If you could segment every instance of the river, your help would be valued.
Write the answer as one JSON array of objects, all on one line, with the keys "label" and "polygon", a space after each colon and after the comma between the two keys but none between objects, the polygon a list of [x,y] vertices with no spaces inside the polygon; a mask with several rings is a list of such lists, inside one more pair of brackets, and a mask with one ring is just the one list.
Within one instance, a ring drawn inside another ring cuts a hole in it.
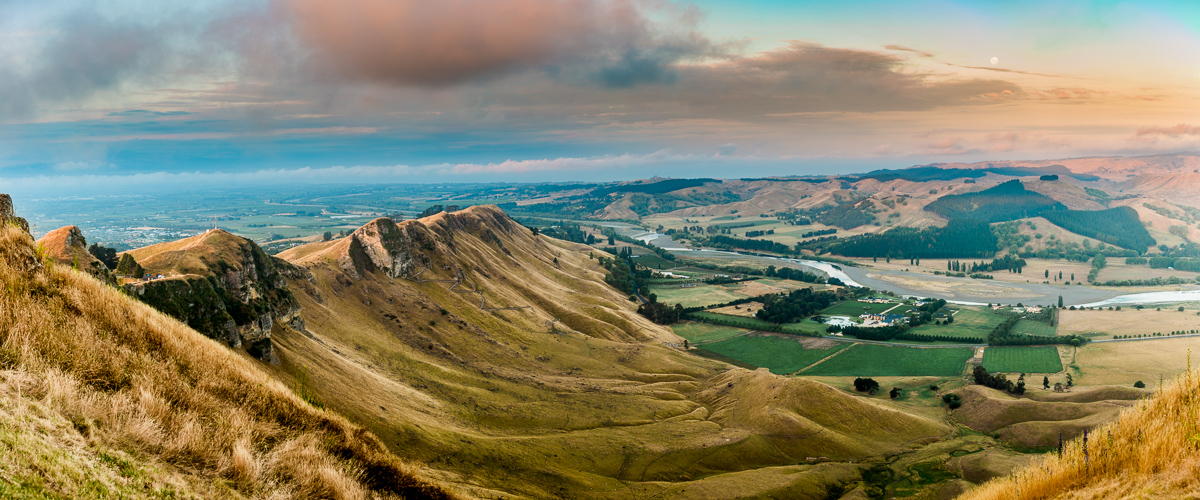
[{"label": "river", "polygon": [[940,276],[930,274],[837,265],[812,260],[750,255],[714,249],[696,249],[683,247],[668,236],[625,223],[611,222],[601,226],[614,228],[624,235],[657,246],[673,253],[698,257],[732,259],[769,262],[778,266],[799,267],[814,270],[852,286],[863,286],[907,296],[944,299],[952,303],[967,305],[980,305],[993,303],[1055,305],[1061,295],[1065,306],[1093,307],[1130,306],[1196,301],[1200,301],[1200,290],[1193,286],[1180,286],[1175,290],[1135,293],[1077,285],[1025,283]]}]

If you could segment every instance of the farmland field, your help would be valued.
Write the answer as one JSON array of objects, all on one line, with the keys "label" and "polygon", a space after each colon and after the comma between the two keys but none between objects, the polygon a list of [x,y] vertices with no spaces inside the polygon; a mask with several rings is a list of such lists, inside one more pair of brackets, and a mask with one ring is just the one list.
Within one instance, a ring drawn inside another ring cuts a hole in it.
[{"label": "farmland field", "polygon": [[983,363],[984,368],[990,372],[997,373],[1056,373],[1062,371],[1063,367],[1056,347],[1045,346],[1035,347],[987,347],[984,352]]},{"label": "farmland field", "polygon": [[[751,329],[764,329],[773,328],[777,326],[776,324],[761,320],[757,318],[734,316],[703,311],[701,312],[691,313],[698,317],[718,321],[728,322],[740,328]],[[797,323],[789,323],[781,325],[784,333],[800,333],[804,332],[813,333],[821,333],[825,332],[827,327],[823,324],[807,320]]]},{"label": "farmland field", "polygon": [[1017,322],[1011,330],[1014,333],[1029,335],[1044,336],[1054,336],[1056,333],[1056,328],[1046,323],[1024,319]]},{"label": "farmland field", "polygon": [[658,302],[672,305],[678,303],[686,307],[697,307],[723,303],[747,297],[746,295],[737,292],[733,286],[727,285],[700,285],[692,287],[681,288],[677,286],[655,286],[651,285],[651,292],[656,294]]},{"label": "farmland field", "polygon": [[693,344],[698,344],[721,341],[744,334],[747,330],[730,327],[693,322],[687,322],[676,324],[671,326],[672,330],[678,335],[686,339]]},{"label": "farmland field", "polygon": [[823,358],[847,348],[849,344],[807,339],[811,342],[829,343],[828,347],[808,348],[802,344],[802,339],[788,338],[777,335],[750,335],[705,345],[704,349],[738,361],[765,368],[776,374],[789,374],[800,370]]},{"label": "farmland field", "polygon": [[834,305],[822,311],[821,314],[829,316],[844,316],[857,317],[862,314],[873,313],[880,313],[896,306],[897,303],[882,304],[866,303],[859,302],[855,300],[851,300]]},{"label": "farmland field", "polygon": [[941,325],[925,324],[910,331],[917,334],[978,337],[985,340],[988,334],[998,325],[1004,321],[1005,317],[989,312],[991,311],[963,307],[954,317],[954,322],[948,325]]},{"label": "farmland field", "polygon": [[935,376],[948,377],[957,376],[963,373],[966,361],[973,356],[974,350],[970,348],[915,348],[865,344],[858,344],[805,371],[800,375],[823,376]]},{"label": "farmland field", "polygon": [[676,262],[669,261],[653,253],[648,253],[650,254],[635,256],[632,261],[638,264],[643,265],[652,269],[661,270],[668,270],[677,266]]}]

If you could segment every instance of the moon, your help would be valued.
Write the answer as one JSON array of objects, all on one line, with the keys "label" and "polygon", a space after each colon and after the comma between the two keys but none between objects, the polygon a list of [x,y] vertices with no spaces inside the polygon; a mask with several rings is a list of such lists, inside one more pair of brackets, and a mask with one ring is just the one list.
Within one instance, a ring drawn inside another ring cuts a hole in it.
[{"label": "moon", "polygon": [[991,64],[994,65],[998,64],[999,60],[998,57],[993,56],[990,60]]}]

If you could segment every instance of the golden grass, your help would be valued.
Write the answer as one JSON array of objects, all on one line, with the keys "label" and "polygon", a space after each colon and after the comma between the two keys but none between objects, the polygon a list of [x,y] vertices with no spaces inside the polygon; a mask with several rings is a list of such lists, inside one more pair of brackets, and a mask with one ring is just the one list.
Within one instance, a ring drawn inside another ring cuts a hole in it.
[{"label": "golden grass", "polygon": [[451,498],[453,494],[421,477],[417,470],[389,453],[374,435],[330,412],[314,409],[248,359],[82,273],[39,261],[30,235],[11,225],[0,229],[0,369],[30,375],[20,389],[50,411],[73,423],[87,446],[117,449],[211,483],[226,484],[230,492],[216,496],[360,498]]},{"label": "golden grass", "polygon": [[1067,442],[1061,454],[1051,454],[1009,477],[990,482],[963,496],[967,500],[1064,498],[1079,499],[1120,498],[1196,498],[1200,493],[1200,374],[1189,370],[1154,398],[1143,400],[1123,413],[1116,421],[1093,429],[1086,437]]}]

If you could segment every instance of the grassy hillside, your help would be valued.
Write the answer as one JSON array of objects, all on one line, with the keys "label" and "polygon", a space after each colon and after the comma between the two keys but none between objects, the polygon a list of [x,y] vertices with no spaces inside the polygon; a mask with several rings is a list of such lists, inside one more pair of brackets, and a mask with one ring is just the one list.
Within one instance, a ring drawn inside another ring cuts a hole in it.
[{"label": "grassy hillside", "polygon": [[[635,304],[602,282],[604,272],[587,247],[534,235],[493,207],[475,208],[397,224],[381,219],[340,240],[297,247],[280,255],[312,272],[313,282],[293,280],[312,338],[289,331],[276,336],[284,369],[309,372],[315,394],[332,408],[369,427],[398,455],[435,466],[446,480],[480,496],[601,498],[686,497],[705,490],[715,498],[733,495],[823,496],[858,477],[862,459],[905,451],[912,444],[946,435],[950,429],[939,422],[887,409],[819,383],[734,368],[662,344],[683,342],[668,329],[637,316]],[[811,458],[824,457],[839,464],[813,465]]]},{"label": "grassy hillside", "polygon": [[1196,419],[1200,411],[1200,374],[1190,370],[1153,398],[1143,400],[1123,412],[1116,421],[1091,430],[1086,440],[1081,437],[1066,443],[1061,454],[1053,453],[1008,477],[988,483],[964,496],[967,500],[1067,498],[1191,498],[1200,488],[1200,422]]},{"label": "grassy hillside", "polygon": [[414,467],[392,456],[374,435],[332,413],[311,406],[255,363],[85,274],[51,262],[36,251],[31,235],[13,224],[0,225],[0,444],[0,496],[22,498],[237,497],[412,498],[450,498],[452,493],[421,477]]}]

